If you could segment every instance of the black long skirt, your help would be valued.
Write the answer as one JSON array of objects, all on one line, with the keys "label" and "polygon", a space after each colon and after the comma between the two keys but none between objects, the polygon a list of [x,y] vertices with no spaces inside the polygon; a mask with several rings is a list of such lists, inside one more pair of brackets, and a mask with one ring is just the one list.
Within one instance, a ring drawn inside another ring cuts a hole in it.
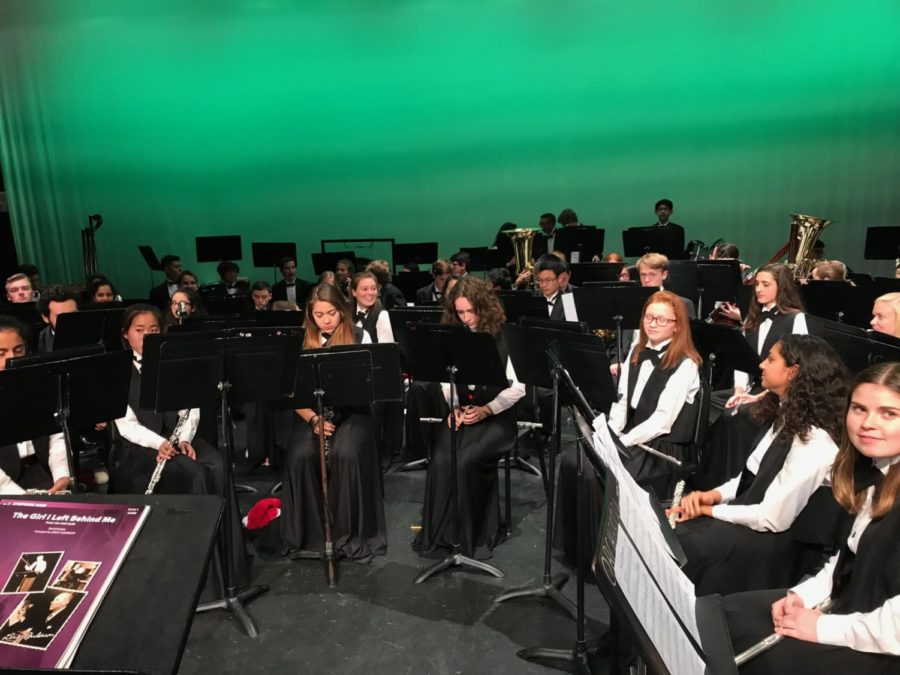
[{"label": "black long skirt", "polygon": [[747,460],[754,449],[756,441],[763,430],[761,424],[751,414],[752,406],[741,406],[736,414],[732,414],[735,409],[725,409],[708,431],[705,446],[698,471],[690,482],[696,490],[711,490],[738,475],[743,469]]},{"label": "black long skirt", "polygon": [[[174,494],[217,495],[223,498],[230,514],[232,545],[232,555],[234,562],[234,580],[237,586],[244,586],[249,583],[250,565],[247,555],[238,503],[233,488],[228,496],[224,495],[225,475],[225,463],[221,451],[197,435],[192,442],[197,458],[193,460],[184,455],[177,455],[168,461],[154,490],[154,494]],[[125,494],[143,494],[157,465],[156,458],[158,451],[123,441],[118,456],[118,460],[112,468],[111,492]],[[204,598],[216,595],[219,583],[216,571],[208,584],[209,592],[204,591]],[[220,555],[225,553],[220,547]]]},{"label": "black long skirt", "polygon": [[[361,560],[386,553],[387,543],[381,475],[375,437],[375,427],[371,414],[357,410],[339,412],[329,454],[328,495],[332,518],[332,539],[336,557]],[[319,552],[324,551],[323,501],[318,437],[307,423],[295,415],[285,461],[282,499],[281,536],[284,554],[300,551]]]},{"label": "black long skirt", "polygon": [[436,440],[427,474],[423,510],[423,528],[420,540],[416,543],[422,556],[441,557],[449,553],[458,537],[461,553],[469,557],[480,559],[491,558],[491,550],[505,538],[505,530],[501,527],[497,467],[499,460],[512,449],[515,440],[516,426],[511,411],[491,416],[477,424],[461,426],[457,433],[457,477],[459,512],[458,528],[454,516],[454,504],[451,484],[450,429],[445,423],[438,425]]},{"label": "black long skirt", "polygon": [[797,583],[817,560],[820,548],[802,545],[793,539],[791,532],[759,532],[743,526],[707,517],[701,517],[678,525],[675,532],[685,552],[688,561],[682,571],[694,582],[698,596],[716,593],[723,595],[748,591],[786,587]]},{"label": "black long skirt", "polygon": [[[632,458],[622,461],[625,467],[640,486],[648,490],[652,489],[661,502],[671,501],[675,487],[683,472],[677,466],[639,448],[631,448]],[[691,444],[672,443],[662,437],[648,441],[645,445],[676,459],[688,466],[692,460]]]},{"label": "black long skirt", "polygon": [[[844,647],[831,646],[785,638],[771,649],[750,660],[739,669],[740,675],[767,675],[785,673],[792,675],[821,675],[825,673],[850,673],[870,675],[887,675],[900,673],[900,657],[890,655],[861,652]],[[723,607],[735,654],[742,652],[774,632],[771,616],[771,605],[788,593],[786,589],[766,590],[735,594],[723,597]]]}]

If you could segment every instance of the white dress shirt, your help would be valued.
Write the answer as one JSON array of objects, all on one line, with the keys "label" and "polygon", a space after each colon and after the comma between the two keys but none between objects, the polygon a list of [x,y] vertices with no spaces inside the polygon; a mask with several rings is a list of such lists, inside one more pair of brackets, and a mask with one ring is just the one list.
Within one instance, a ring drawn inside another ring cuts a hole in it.
[{"label": "white dress shirt", "polygon": [[[390,318],[387,310],[380,313],[376,321],[375,331],[379,343],[391,343],[395,342],[390,321]],[[355,325],[361,328],[363,324],[362,321],[356,321]],[[365,335],[369,337],[369,343],[371,343],[371,337],[367,331]],[[360,307],[359,311],[365,311],[367,314],[369,310],[362,310]]]},{"label": "white dress shirt", "polygon": [[[767,355],[761,353],[767,337],[773,323],[770,318],[767,318],[758,325],[758,339],[755,348],[760,357],[763,358]],[[801,335],[809,335],[808,328],[804,312],[799,312],[794,318],[792,334]],[[743,387],[745,391],[748,387],[750,379],[749,374],[735,369],[734,376],[734,388]],[[774,302],[762,308],[767,311],[773,309],[777,304]]]},{"label": "white dress shirt", "polygon": [[297,304],[296,289],[296,280],[292,283],[286,282],[286,297],[287,301],[293,304]]},{"label": "white dress shirt", "polygon": [[[511,361],[508,357],[506,367],[506,374],[509,382],[509,386],[498,393],[496,397],[486,404],[493,414],[497,414],[511,408],[518,400],[524,396],[526,392],[525,385],[518,381]],[[443,395],[445,400],[452,409],[454,406],[450,399],[450,383],[441,383]],[[458,390],[455,393],[455,403],[458,405],[459,395]],[[470,391],[475,389],[475,385],[468,385],[467,387]]]},{"label": "white dress shirt", "polygon": [[[698,366],[690,359],[684,359],[669,379],[658,400],[656,408],[649,418],[623,435],[622,431],[627,422],[628,410],[627,392],[631,363],[629,357],[622,366],[619,382],[619,400],[612,406],[609,416],[609,424],[611,429],[620,436],[622,443],[627,446],[644,443],[669,433],[684,405],[692,403],[700,387]],[[642,361],[640,367],[631,400],[631,407],[637,407],[646,385],[654,369],[652,361]],[[647,343],[646,348],[658,351],[672,341],[667,340],[654,347]]]},{"label": "white dress shirt", "polygon": [[[900,655],[900,596],[893,596],[880,607],[870,612],[858,612],[850,614],[826,614],[819,617],[816,624],[817,638],[820,643],[851,648],[859,651]],[[805,607],[810,608],[829,597],[832,591],[833,575],[839,557],[835,553],[818,574],[790,589],[802,598]],[[850,550],[856,554],[861,536],[871,521],[872,496],[875,490],[874,486],[868,489],[865,502],[856,517],[847,543]],[[892,464],[900,461],[900,457],[879,459],[874,463],[885,475]]]},{"label": "white dress shirt", "polygon": [[[732,505],[728,503],[736,497],[741,474],[715,489],[722,495],[722,502],[712,508],[712,516],[717,519],[748,527],[759,532],[783,532],[791,526],[814,492],[823,485],[829,484],[829,478],[838,447],[827,432],[817,427],[811,427],[807,442],[795,435],[783,466],[767,489],[761,503],[750,505]],[[774,426],[769,428],[748,459],[746,467],[756,475],[766,453],[777,435]]]},{"label": "white dress shirt", "polygon": [[[58,480],[69,476],[68,461],[63,433],[57,433],[49,436],[49,443],[48,464],[54,483]],[[0,494],[9,495],[16,495],[25,494],[25,490],[12,480],[4,471],[0,468]],[[30,440],[16,444],[20,459],[25,459],[35,454],[34,446]]]},{"label": "white dress shirt", "polygon": [[[127,406],[125,416],[114,421],[120,435],[131,443],[154,450],[158,449],[167,439],[140,424],[135,412],[131,407]],[[199,424],[200,410],[195,408],[191,410],[187,420],[180,431],[178,441],[192,442]],[[143,365],[136,359],[134,365],[140,373]]]}]

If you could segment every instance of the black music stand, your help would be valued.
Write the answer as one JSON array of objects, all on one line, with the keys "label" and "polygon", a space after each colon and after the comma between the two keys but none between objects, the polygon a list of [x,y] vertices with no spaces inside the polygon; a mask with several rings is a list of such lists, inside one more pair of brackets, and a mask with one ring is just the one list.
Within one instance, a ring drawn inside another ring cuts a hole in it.
[{"label": "black music stand", "polygon": [[705,314],[709,314],[717,301],[734,303],[738,303],[738,289],[742,284],[740,265],[737,260],[702,260],[694,263],[697,268],[697,316],[703,319]]},{"label": "black music stand", "polygon": [[900,340],[891,336],[870,330],[866,331],[858,327],[827,320],[819,317],[807,315],[807,320],[810,333],[823,339],[834,348],[851,374],[855,375],[871,365],[882,362],[900,360]]},{"label": "black music stand", "polygon": [[348,250],[343,251],[338,251],[311,253],[311,259],[315,275],[320,275],[327,271],[335,271],[337,262],[343,259],[348,259],[356,265],[356,256],[355,252]]},{"label": "black music stand", "polygon": [[628,286],[605,287],[600,285],[584,288],[576,288],[573,293],[576,310],[579,320],[585,321],[591,330],[602,329],[614,329],[616,333],[616,353],[617,363],[623,363],[622,329],[639,329],[644,303],[658,289],[654,287]]},{"label": "black music stand", "polygon": [[[326,418],[326,408],[345,406],[371,406],[375,396],[372,352],[351,345],[346,348],[321,349],[302,352],[298,361],[293,388],[293,399],[295,408],[314,408],[323,425]],[[327,486],[327,461],[323,450],[320,457],[322,476],[323,516],[323,526],[325,534],[325,548],[321,555],[316,554],[315,558],[325,560],[327,584],[333,589],[336,585],[335,559],[331,532],[332,526],[332,516]]]},{"label": "black music stand", "polygon": [[730,372],[737,370],[748,373],[751,377],[758,372],[760,357],[738,328],[720,324],[707,323],[701,320],[695,319],[690,321],[690,326],[693,342],[708,368],[707,375],[711,392],[715,374],[722,368],[722,372]]},{"label": "black music stand", "polygon": [[[849,282],[837,280],[809,280],[799,286],[800,294],[807,313],[832,321],[844,323],[846,315],[845,308],[849,307],[851,294],[853,288]],[[870,311],[871,304],[864,309]]]},{"label": "black music stand", "polygon": [[244,603],[269,590],[267,586],[252,586],[238,590],[235,584],[230,500],[234,498],[233,453],[233,431],[228,413],[229,398],[232,403],[249,403],[267,400],[290,393],[300,346],[297,338],[266,327],[255,332],[243,329],[215,332],[145,336],[143,349],[141,407],[159,411],[209,407],[218,404],[222,422],[222,448],[224,459],[224,497],[226,505],[222,528],[225,563],[223,567],[223,598],[197,606],[197,613],[221,608],[235,616],[249,637],[258,637],[256,625],[244,607]]},{"label": "black music stand", "polygon": [[54,342],[54,350],[97,344],[102,344],[109,352],[123,349],[121,330],[124,307],[115,308],[102,308],[68,313],[58,316]]},{"label": "black music stand", "polygon": [[503,306],[507,322],[514,323],[525,316],[540,318],[548,318],[547,302],[544,297],[525,290],[501,290],[496,293]]},{"label": "black music stand", "polygon": [[620,263],[602,262],[598,263],[584,262],[579,263],[570,263],[569,267],[571,275],[571,283],[576,286],[592,282],[611,282],[618,281],[621,269],[627,265],[624,262]]},{"label": "black music stand", "polygon": [[[552,345],[547,351],[547,358],[572,405],[572,409],[579,431],[579,439],[576,445],[576,485],[577,515],[576,530],[577,542],[576,565],[576,635],[572,651],[541,648],[527,648],[518,652],[518,656],[526,660],[544,662],[548,661],[560,663],[578,673],[591,673],[590,659],[602,650],[602,646],[588,646],[585,631],[584,587],[586,574],[584,562],[584,510],[588,508],[582,484],[584,472],[584,444],[589,443],[590,431],[587,420],[594,420],[594,405],[604,409],[617,399],[617,392],[609,374],[609,363],[604,346],[601,341],[594,344],[564,343],[560,342]],[[573,378],[573,373],[578,379],[578,384]]]},{"label": "black music stand", "polygon": [[682,247],[682,235],[680,231],[668,226],[653,226],[649,227],[636,227],[623,230],[622,235],[624,256],[638,258],[645,254],[652,252],[664,254],[671,260],[684,258],[684,251]]},{"label": "black music stand", "polygon": [[900,226],[886,226],[882,227],[868,227],[866,231],[864,258],[868,260],[892,260],[900,258]]},{"label": "black music stand", "polygon": [[279,261],[284,258],[290,258],[296,262],[297,258],[297,247],[295,242],[251,242],[251,248],[253,267],[273,267],[273,279],[277,280],[277,276],[280,271],[279,266]]},{"label": "black music stand", "polygon": [[509,261],[500,250],[487,247],[461,247],[459,251],[470,254],[470,262],[467,268],[469,272],[476,271],[487,271],[491,269],[505,266]]},{"label": "black music stand", "polygon": [[[411,345],[414,355],[411,372],[419,380],[435,382],[449,381],[450,387],[451,417],[453,413],[453,401],[459,400],[456,393],[458,384],[470,385],[499,386],[508,386],[505,364],[501,362],[494,337],[489,334],[469,331],[465,326],[452,325],[412,324],[410,328]],[[449,556],[423,570],[415,579],[415,583],[422,583],[435,574],[454,567],[462,566],[483,571],[501,578],[505,574],[492,565],[469,557],[460,552],[459,535],[459,505],[457,465],[457,430],[452,423],[450,427],[451,489],[453,500],[455,531],[455,539]]]},{"label": "black music stand", "polygon": [[[603,253],[605,230],[594,226],[586,225],[566,226],[558,230],[554,242],[555,248],[564,253],[570,262],[579,263],[590,263],[595,256],[600,257]],[[572,260],[577,255],[578,260]]]},{"label": "black music stand", "polygon": [[[2,428],[25,436],[0,443],[18,442],[61,431],[64,436],[73,492],[79,491],[77,458],[71,441],[71,429],[92,426],[99,422],[123,417],[126,411],[131,372],[131,351],[103,352],[102,346],[92,346],[12,359],[7,362],[7,370],[0,373],[0,396],[14,396],[17,402],[8,404],[5,410],[21,409],[23,402],[30,407],[30,414],[9,416]],[[0,397],[0,406],[6,405],[7,401]]]},{"label": "black music stand", "polygon": [[417,290],[432,283],[433,279],[431,272],[425,271],[417,272],[403,272],[393,275],[392,283],[399,288],[406,299],[415,299]]},{"label": "black music stand", "polygon": [[241,235],[221,235],[219,236],[200,236],[195,238],[196,258],[199,263],[206,262],[237,261],[242,259]]},{"label": "black music stand", "polygon": [[420,243],[392,243],[392,263],[395,270],[397,266],[412,262],[418,264],[428,264],[433,262],[438,259],[438,242],[424,242]]},{"label": "black music stand", "polygon": [[[616,573],[616,558],[620,549],[617,538],[624,535],[626,542],[622,549],[628,548],[635,551],[639,572],[637,576],[646,586],[646,597],[654,596],[659,610],[662,614],[657,618],[668,623],[667,633],[675,632],[686,634],[681,636],[706,664],[705,672],[726,675],[738,675],[730,637],[721,604],[721,596],[715,595],[697,598],[694,609],[699,642],[686,626],[658,579],[653,576],[640,548],[643,539],[627,531],[620,519],[620,488],[617,480],[604,466],[594,452],[588,455],[596,469],[605,475],[604,504],[596,550],[592,564],[595,582],[611,609],[610,644],[610,672],[616,672],[619,667],[618,640],[621,629],[625,627],[635,642],[639,655],[638,672],[679,673],[676,665],[665,660],[673,656],[664,654],[648,633],[645,622],[624,592]],[[672,542],[673,531],[665,524],[662,530],[667,541]],[[588,668],[579,672],[591,672]]]},{"label": "black music stand", "polygon": [[[537,387],[551,388],[553,392],[554,436],[545,473],[545,487],[547,498],[547,507],[543,577],[540,583],[504,593],[495,599],[495,603],[519,597],[548,597],[576,619],[578,612],[576,606],[559,591],[569,578],[565,572],[552,575],[552,535],[554,524],[556,459],[561,450],[561,411],[565,394],[559,387],[565,367],[575,367],[583,372],[589,372],[596,375],[592,380],[595,398],[602,404],[616,399],[616,391],[609,374],[609,363],[604,342],[596,336],[551,328],[530,327],[505,324],[502,330],[518,380]],[[559,356],[567,358],[569,363],[563,363]]]}]

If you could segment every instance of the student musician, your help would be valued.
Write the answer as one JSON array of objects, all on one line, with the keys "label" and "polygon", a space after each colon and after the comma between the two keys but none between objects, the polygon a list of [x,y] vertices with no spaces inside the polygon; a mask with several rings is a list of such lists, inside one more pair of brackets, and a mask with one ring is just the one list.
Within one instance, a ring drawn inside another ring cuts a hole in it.
[{"label": "student musician", "polygon": [[149,293],[149,298],[150,304],[154,305],[164,312],[169,302],[170,297],[179,287],[182,283],[180,277],[182,270],[180,257],[176,255],[164,255],[160,261],[161,266],[166,278],[163,283],[152,288]]},{"label": "student musician", "polygon": [[[727,596],[723,602],[736,654],[775,632],[785,639],[752,659],[739,669],[742,674],[787,673],[798,675],[828,673],[888,674],[900,672],[900,481],[900,363],[892,362],[875,365],[859,374],[852,385],[845,427],[832,476],[834,498],[856,518],[845,544],[816,575],[788,590],[768,590]],[[826,614],[814,607],[829,597],[833,603]]]},{"label": "student musician", "polygon": [[113,302],[121,300],[112,282],[108,279],[104,277],[99,277],[92,281],[86,294],[88,302],[93,303],[102,303]]},{"label": "student musician", "polygon": [[896,337],[900,337],[900,293],[895,292],[882,295],[876,298],[873,304],[872,313],[873,317],[870,323],[872,330]]},{"label": "student musician", "polygon": [[118,465],[114,470],[114,488],[116,492],[142,494],[147,488],[157,462],[167,458],[167,464],[155,489],[155,493],[184,494],[216,494],[218,486],[222,485],[224,468],[220,452],[201,438],[195,437],[200,415],[199,409],[185,411],[186,417],[175,444],[170,443],[169,438],[176,426],[179,413],[158,413],[139,408],[144,334],[158,334],[161,330],[161,316],[154,306],[143,304],[137,304],[128,308],[123,315],[122,335],[126,345],[133,351],[133,366],[128,405],[125,416],[114,422],[123,441]]},{"label": "student musician", "polygon": [[56,286],[46,292],[37,303],[37,308],[46,326],[40,333],[38,343],[38,352],[47,353],[53,350],[57,320],[60,315],[67,313],[78,311],[78,302],[74,295]]},{"label": "student musician", "polygon": [[388,263],[383,260],[374,260],[367,265],[365,271],[374,275],[377,281],[381,305],[387,310],[397,307],[405,307],[407,303],[402,291],[392,283],[392,277]]},{"label": "student musician", "polygon": [[378,282],[375,274],[367,271],[356,273],[351,280],[350,287],[352,299],[351,306],[351,314],[357,327],[364,329],[374,343],[394,342],[393,334],[389,316],[387,310],[380,304]]},{"label": "student musician", "polygon": [[[329,446],[329,502],[332,512],[332,534],[335,556],[363,562],[386,552],[387,545],[382,486],[376,445],[374,420],[368,407],[344,407],[325,412],[324,431]],[[325,547],[319,443],[319,416],[313,408],[296,409],[286,457],[282,501],[281,534],[284,553],[321,553]],[[303,344],[304,349],[371,343],[369,334],[353,325],[348,303],[336,286],[321,284],[312,290],[306,306],[306,331]]]},{"label": "student musician", "polygon": [[[23,494],[28,489],[36,489],[47,490],[51,494],[69,489],[70,478],[65,443],[62,432],[50,436],[0,447],[0,495],[12,495]],[[26,356],[26,345],[23,326],[13,317],[0,315],[0,371],[5,370],[8,359]]]},{"label": "student musician", "polygon": [[422,556],[441,557],[453,546],[457,533],[451,488],[450,423],[456,426],[459,518],[458,538],[461,554],[478,559],[490,558],[492,549],[504,539],[500,521],[497,465],[500,458],[512,449],[516,433],[516,421],[513,406],[525,393],[525,386],[517,380],[511,363],[499,339],[500,329],[505,317],[502,305],[488,282],[467,274],[449,292],[442,323],[467,326],[470,331],[484,332],[496,337],[501,355],[505,362],[509,384],[506,388],[468,387],[462,385],[455,401],[450,401],[450,384],[441,383],[443,415],[448,423],[440,425],[426,479],[421,536],[414,544]]},{"label": "student musician", "polygon": [[288,256],[284,256],[277,262],[283,278],[272,286],[272,302],[286,301],[294,305],[298,305],[302,303],[310,285],[310,283],[297,277],[297,264],[295,258]]},{"label": "student musician", "polygon": [[164,316],[163,327],[167,329],[173,325],[180,325],[189,319],[195,312],[198,302],[196,292],[186,286],[175,291],[172,295]]},{"label": "student musician", "polygon": [[10,303],[16,304],[32,302],[35,300],[35,294],[30,279],[25,273],[20,272],[8,277],[5,283],[6,301]]},{"label": "student musician", "polygon": [[[714,451],[705,453],[702,464],[695,479],[696,486],[706,490],[720,484],[738,473],[742,469],[753,446],[753,440],[759,432],[759,425],[747,410],[747,406],[766,395],[760,386],[751,384],[748,373],[734,371],[734,392],[716,392],[711,398],[711,427],[707,443]],[[762,359],[776,342],[786,335],[793,334],[805,335],[809,333],[801,300],[789,268],[781,263],[762,266],[755,275],[754,290],[747,316],[741,328],[746,339]]]},{"label": "student musician", "polygon": [[252,311],[269,311],[272,299],[272,293],[270,285],[265,280],[257,280],[251,287]]},{"label": "student musician", "polygon": [[419,305],[439,303],[442,300],[445,290],[446,283],[451,274],[451,263],[447,260],[439,259],[432,264],[431,271],[433,282],[421,288],[416,291],[416,304]]},{"label": "student musician", "polygon": [[[698,595],[781,587],[797,581],[808,569],[821,548],[808,546],[810,539],[790,529],[807,506],[819,522],[813,524],[814,540],[823,546],[831,543],[838,513],[829,521],[830,490],[825,485],[838,449],[846,395],[847,374],[837,354],[827,343],[813,336],[788,335],[774,345],[760,365],[762,382],[768,393],[752,411],[766,427],[741,473],[713,490],[693,492],[684,497],[680,505],[669,510],[681,524],[675,529],[689,560],[683,570],[696,585]],[[824,501],[810,499],[819,491]]]}]

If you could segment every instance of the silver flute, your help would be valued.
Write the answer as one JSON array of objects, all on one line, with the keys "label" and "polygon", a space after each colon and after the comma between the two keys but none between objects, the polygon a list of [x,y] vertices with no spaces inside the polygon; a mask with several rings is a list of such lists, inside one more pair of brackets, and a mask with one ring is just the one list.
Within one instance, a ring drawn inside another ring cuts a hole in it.
[{"label": "silver flute", "polygon": [[[179,415],[174,429],[168,440],[171,445],[177,449],[178,438],[191,413],[191,409],[184,409],[179,411]],[[165,458],[159,462],[158,461],[145,492],[146,496],[153,493],[168,460],[169,459]]]},{"label": "silver flute", "polygon": [[[735,665],[740,666],[757,656],[769,650],[783,640],[784,636],[777,633],[773,633],[739,654],[735,658]],[[813,609],[818,610],[824,613],[828,611],[832,604],[832,599],[828,598],[813,607]]]},{"label": "silver flute", "polygon": [[[679,480],[675,485],[671,506],[673,509],[679,506],[682,499],[685,486],[685,480]],[[668,521],[671,528],[675,529],[677,522],[677,514],[673,513],[668,516]]]}]

